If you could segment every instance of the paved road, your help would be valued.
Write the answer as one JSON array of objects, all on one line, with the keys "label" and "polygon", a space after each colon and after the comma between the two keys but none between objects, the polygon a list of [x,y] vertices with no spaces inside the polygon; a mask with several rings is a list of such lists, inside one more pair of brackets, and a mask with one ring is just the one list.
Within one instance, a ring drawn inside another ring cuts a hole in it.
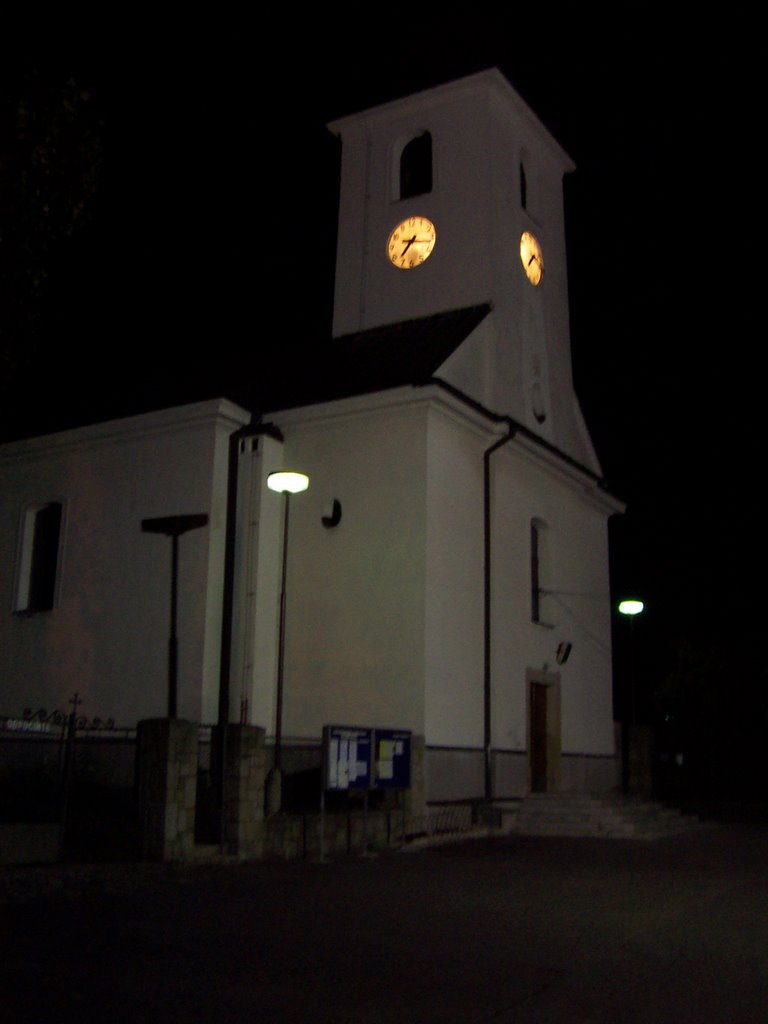
[{"label": "paved road", "polygon": [[225,867],[144,865],[71,867],[36,872],[7,869],[0,879],[0,1024],[95,1022],[102,1024],[225,1022],[229,1024],[557,1024],[761,1024],[768,1021],[768,826],[730,825],[658,841],[559,839],[507,836],[396,854],[319,863],[250,864]]}]

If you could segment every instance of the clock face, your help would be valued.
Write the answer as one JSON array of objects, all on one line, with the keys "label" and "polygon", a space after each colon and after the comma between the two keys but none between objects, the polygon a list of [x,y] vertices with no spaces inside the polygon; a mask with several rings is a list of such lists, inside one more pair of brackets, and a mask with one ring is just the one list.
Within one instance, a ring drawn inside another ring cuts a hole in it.
[{"label": "clock face", "polygon": [[527,231],[522,234],[520,242],[520,255],[522,264],[529,281],[535,286],[539,285],[543,279],[544,266],[541,248],[538,241],[534,235]]},{"label": "clock face", "polygon": [[387,243],[387,255],[394,266],[403,269],[411,269],[420,266],[432,253],[436,240],[436,231],[432,221],[422,216],[413,216],[404,220],[395,227],[390,234]]}]

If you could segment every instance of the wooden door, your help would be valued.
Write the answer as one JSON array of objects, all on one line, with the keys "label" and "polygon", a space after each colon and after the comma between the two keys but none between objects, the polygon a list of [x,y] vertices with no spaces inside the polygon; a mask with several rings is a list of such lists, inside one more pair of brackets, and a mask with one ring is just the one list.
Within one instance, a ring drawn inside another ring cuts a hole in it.
[{"label": "wooden door", "polygon": [[547,785],[547,686],[536,682],[530,682],[530,753],[531,789],[534,792],[546,792]]}]

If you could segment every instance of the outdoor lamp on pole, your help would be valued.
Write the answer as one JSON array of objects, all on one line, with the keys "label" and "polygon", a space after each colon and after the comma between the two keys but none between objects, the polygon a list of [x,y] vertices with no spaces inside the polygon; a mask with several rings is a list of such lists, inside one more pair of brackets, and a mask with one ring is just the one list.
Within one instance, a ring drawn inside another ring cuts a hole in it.
[{"label": "outdoor lamp on pole", "polygon": [[282,739],[283,685],[285,638],[287,557],[288,551],[288,533],[291,495],[305,491],[309,485],[309,478],[304,474],[291,471],[278,471],[270,474],[267,479],[268,488],[283,495],[284,506],[279,628],[279,637],[277,671],[274,754],[273,766],[267,781],[266,801],[268,814],[275,813],[282,808]]},{"label": "outdoor lamp on pole", "polygon": [[619,613],[629,618],[630,628],[630,696],[631,700],[630,709],[630,720],[633,725],[636,717],[635,696],[634,661],[633,638],[633,625],[635,617],[644,611],[644,603],[636,599],[625,599],[619,602],[618,609]]},{"label": "outdoor lamp on pole", "polygon": [[178,566],[178,538],[191,530],[200,528],[208,523],[208,514],[193,514],[191,515],[177,515],[155,518],[146,518],[141,521],[142,532],[157,533],[170,537],[172,542],[171,569],[170,632],[168,648],[168,718],[175,719],[177,714],[177,678],[178,644],[176,628],[177,618]]},{"label": "outdoor lamp on pole", "polygon": [[635,599],[625,599],[620,602],[618,606],[618,611],[622,614],[632,617],[640,613],[644,610],[644,604],[642,601]]},{"label": "outdoor lamp on pole", "polygon": [[623,728],[623,789],[628,792],[630,785],[629,753],[631,738],[631,729],[635,726],[636,714],[636,704],[633,627],[634,619],[644,611],[644,603],[636,598],[621,600],[618,605],[619,613],[629,618],[630,631],[629,648],[630,702],[629,717],[629,722],[627,722],[626,709],[623,716],[624,721]]}]

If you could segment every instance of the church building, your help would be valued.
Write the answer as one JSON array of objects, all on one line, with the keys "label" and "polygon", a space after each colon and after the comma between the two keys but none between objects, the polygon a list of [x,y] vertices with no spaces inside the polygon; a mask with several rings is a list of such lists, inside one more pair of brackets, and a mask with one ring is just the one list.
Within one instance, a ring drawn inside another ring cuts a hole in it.
[{"label": "church building", "polygon": [[[519,796],[534,791],[613,789],[617,786],[609,584],[608,519],[623,507],[608,491],[574,389],[571,363],[563,179],[574,164],[499,71],[491,69],[336,120],[328,126],[342,147],[332,338],[318,345],[284,349],[282,373],[202,398],[0,446],[0,714],[21,717],[26,709],[61,708],[77,693],[84,714],[126,726],[168,714],[203,724],[238,722],[262,726],[287,775],[319,763],[324,728],[336,725],[402,730],[420,743],[425,801]],[[285,491],[277,471],[303,473],[305,490]]]}]

